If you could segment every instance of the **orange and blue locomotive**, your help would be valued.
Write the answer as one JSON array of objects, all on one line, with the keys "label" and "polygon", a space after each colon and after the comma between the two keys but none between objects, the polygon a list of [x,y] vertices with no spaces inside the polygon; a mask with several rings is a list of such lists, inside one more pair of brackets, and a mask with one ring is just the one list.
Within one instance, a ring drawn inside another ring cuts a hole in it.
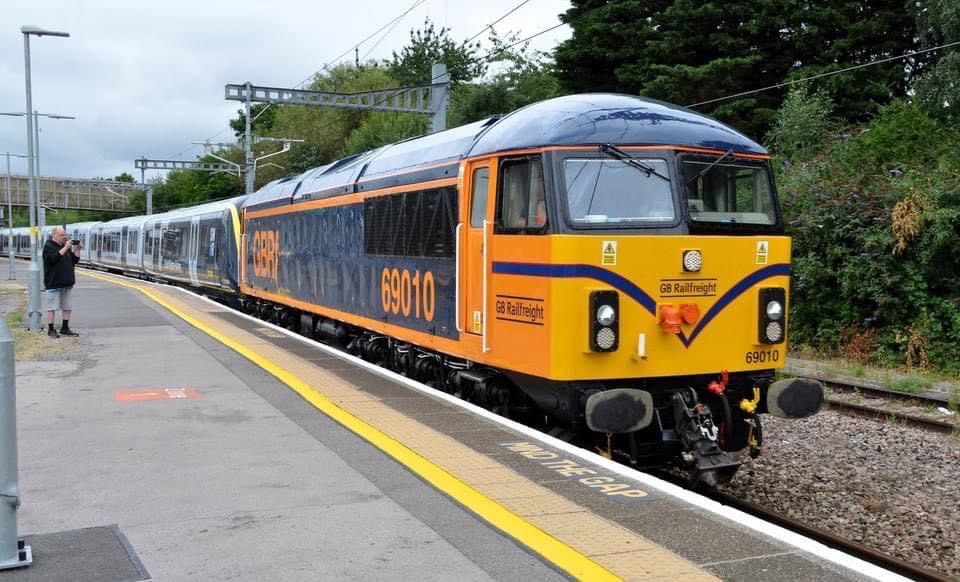
[{"label": "orange and blue locomotive", "polygon": [[690,110],[632,96],[591,93],[548,100],[500,117],[382,147],[269,185],[244,201],[239,294],[248,310],[297,327],[303,315],[312,316],[313,332],[370,360],[487,407],[597,447],[606,454],[641,467],[676,465],[708,484],[730,479],[740,463],[731,452],[761,447],[760,412],[796,419],[818,412],[824,399],[821,385],[808,379],[774,380],[786,358],[791,239],[785,236],[767,151],[738,131]]}]

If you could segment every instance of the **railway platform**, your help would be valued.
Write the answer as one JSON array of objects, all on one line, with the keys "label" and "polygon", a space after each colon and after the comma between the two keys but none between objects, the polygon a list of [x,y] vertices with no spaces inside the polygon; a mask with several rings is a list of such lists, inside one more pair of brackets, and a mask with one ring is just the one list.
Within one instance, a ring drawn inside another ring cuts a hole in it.
[{"label": "railway platform", "polygon": [[871,566],[742,515],[455,400],[425,391],[412,382],[177,289],[79,270],[72,323],[80,338],[43,338],[36,361],[17,361],[20,508],[17,528],[33,551],[33,566],[0,572],[0,582],[36,580],[319,580],[323,579],[512,580],[612,579],[645,580],[855,580],[895,577]]}]

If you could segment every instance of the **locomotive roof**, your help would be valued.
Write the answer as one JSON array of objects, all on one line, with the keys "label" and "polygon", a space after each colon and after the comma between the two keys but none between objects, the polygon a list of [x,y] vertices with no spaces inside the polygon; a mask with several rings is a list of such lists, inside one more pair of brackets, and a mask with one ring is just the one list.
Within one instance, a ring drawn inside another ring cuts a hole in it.
[{"label": "locomotive roof", "polygon": [[474,156],[507,150],[543,146],[597,144],[636,145],[671,145],[718,149],[749,153],[766,154],[766,150],[748,137],[725,124],[689,109],[655,100],[630,95],[597,93],[566,96],[535,103],[514,112],[499,120],[488,130],[479,136],[469,155]]},{"label": "locomotive roof", "polygon": [[[340,160],[304,173],[269,183],[245,201],[244,208],[262,208],[409,182],[454,176],[460,159],[503,151],[541,147],[607,144],[680,146],[715,149],[757,154],[767,154],[763,147],[735,129],[695,111],[655,100],[630,95],[597,93],[565,96],[534,103],[502,117],[491,118],[428,135],[412,138]],[[403,179],[381,178],[405,172]],[[432,168],[422,172],[408,173],[417,168]]]},{"label": "locomotive roof", "polygon": [[290,203],[291,196],[295,193],[305,177],[312,173],[323,171],[327,166],[310,170],[304,174],[289,176],[275,180],[263,186],[258,190],[249,196],[245,201],[245,206],[258,206],[265,207],[281,205]]}]

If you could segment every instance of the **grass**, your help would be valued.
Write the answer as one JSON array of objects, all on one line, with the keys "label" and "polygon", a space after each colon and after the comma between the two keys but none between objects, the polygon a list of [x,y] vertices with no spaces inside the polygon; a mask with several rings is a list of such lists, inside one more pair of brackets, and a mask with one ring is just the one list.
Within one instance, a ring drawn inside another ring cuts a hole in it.
[{"label": "grass", "polygon": [[[789,356],[813,362],[824,373],[842,376],[851,376],[861,379],[878,381],[889,385],[896,382],[895,378],[905,372],[897,369],[895,363],[889,362],[890,366],[884,366],[884,362],[877,362],[873,365],[869,365],[822,352],[811,347],[794,344],[790,346]],[[939,382],[960,384],[960,377],[933,371],[923,371],[912,370],[907,373],[915,379],[906,380],[905,385],[909,391],[911,383],[917,383],[926,389]]]},{"label": "grass", "polygon": [[917,374],[913,373],[898,378],[889,384],[893,389],[904,393],[915,394],[929,390],[932,384],[929,380]]},{"label": "grass", "polygon": [[851,371],[852,375],[858,378],[862,379],[866,377],[866,370],[865,366],[859,363],[853,363],[851,367]]},{"label": "grass", "polygon": [[[49,357],[51,340],[46,336],[44,324],[41,332],[30,332],[24,321],[27,301],[27,297],[23,287],[16,284],[0,284],[0,304],[5,312],[4,318],[14,340],[15,357],[16,361],[39,361]],[[81,344],[77,338],[61,338],[53,341],[60,342],[59,353],[63,353],[64,348],[76,348]]]}]

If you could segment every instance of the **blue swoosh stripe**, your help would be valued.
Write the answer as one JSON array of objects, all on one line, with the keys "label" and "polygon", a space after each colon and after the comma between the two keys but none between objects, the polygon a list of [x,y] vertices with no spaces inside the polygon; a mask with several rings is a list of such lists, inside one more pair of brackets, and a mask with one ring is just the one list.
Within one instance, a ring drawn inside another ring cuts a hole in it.
[{"label": "blue swoosh stripe", "polygon": [[579,264],[558,265],[526,263],[493,262],[493,273],[500,274],[520,275],[557,278],[589,278],[604,282],[618,289],[632,298],[645,308],[652,314],[656,315],[656,302],[645,292],[639,287],[628,279],[614,272],[595,266]]},{"label": "blue swoosh stripe", "polygon": [[[656,301],[638,286],[628,279],[614,272],[595,266],[579,264],[548,264],[500,262],[493,262],[493,273],[500,274],[563,278],[588,278],[604,282],[628,295],[653,315],[656,316]],[[689,346],[706,326],[711,321],[733,301],[757,283],[770,277],[790,275],[790,265],[782,263],[765,267],[747,276],[725,293],[706,313],[688,337],[682,332],[677,336],[685,347]]]},{"label": "blue swoosh stripe", "polygon": [[726,292],[708,311],[693,330],[688,338],[681,332],[678,337],[687,348],[711,320],[715,318],[724,308],[754,285],[765,279],[776,276],[790,275],[790,264],[774,264],[754,272],[743,279]]}]

